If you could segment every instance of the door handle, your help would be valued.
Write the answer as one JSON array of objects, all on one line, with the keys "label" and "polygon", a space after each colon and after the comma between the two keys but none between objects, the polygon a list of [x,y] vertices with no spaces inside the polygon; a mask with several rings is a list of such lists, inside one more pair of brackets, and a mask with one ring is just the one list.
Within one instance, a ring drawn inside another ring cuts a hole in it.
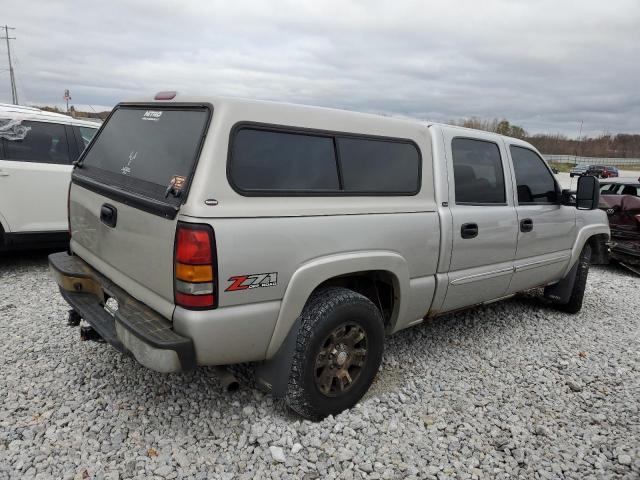
[{"label": "door handle", "polygon": [[5,177],[10,175],[10,174],[1,170],[0,171],[0,177]]},{"label": "door handle", "polygon": [[523,232],[531,232],[533,229],[533,220],[529,218],[520,221],[520,231]]},{"label": "door handle", "polygon": [[110,227],[115,228],[117,221],[117,211],[115,207],[109,204],[105,204],[101,206],[100,217],[101,222]]},{"label": "door handle", "polygon": [[465,239],[475,238],[478,234],[478,225],[475,223],[466,223],[461,225],[461,237]]}]

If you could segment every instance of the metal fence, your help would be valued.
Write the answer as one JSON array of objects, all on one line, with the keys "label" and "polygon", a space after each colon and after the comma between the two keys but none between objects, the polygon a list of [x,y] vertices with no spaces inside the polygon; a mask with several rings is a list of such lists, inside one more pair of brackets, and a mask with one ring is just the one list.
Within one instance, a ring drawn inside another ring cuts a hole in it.
[{"label": "metal fence", "polygon": [[568,164],[583,164],[604,165],[608,165],[620,167],[629,166],[640,166],[640,158],[615,158],[593,157],[586,157],[570,155],[543,155],[548,162],[552,162]]}]

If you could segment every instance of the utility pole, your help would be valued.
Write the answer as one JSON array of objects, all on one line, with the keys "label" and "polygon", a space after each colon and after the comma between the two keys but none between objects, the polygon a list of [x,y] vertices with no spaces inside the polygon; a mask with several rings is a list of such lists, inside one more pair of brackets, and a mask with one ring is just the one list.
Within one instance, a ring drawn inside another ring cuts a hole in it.
[{"label": "utility pole", "polygon": [[15,30],[15,28],[6,25],[1,27],[5,30],[5,36],[0,38],[6,40],[7,48],[8,60],[10,77],[11,87],[12,100],[13,104],[18,105],[18,97],[15,80],[15,77],[11,59],[10,44],[9,40],[14,40],[15,37],[9,37],[9,30]]},{"label": "utility pole", "polygon": [[576,146],[576,151],[574,160],[574,164],[578,165],[577,164],[577,159],[581,144],[581,137],[583,125],[583,120],[581,120],[579,131],[578,139],[577,140],[578,142]]}]

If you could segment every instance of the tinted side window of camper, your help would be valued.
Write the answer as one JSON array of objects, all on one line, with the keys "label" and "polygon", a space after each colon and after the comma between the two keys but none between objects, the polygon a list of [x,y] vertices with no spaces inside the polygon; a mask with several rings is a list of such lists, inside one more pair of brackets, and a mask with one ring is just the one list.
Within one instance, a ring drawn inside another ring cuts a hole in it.
[{"label": "tinted side window of camper", "polygon": [[418,191],[420,176],[420,156],[415,144],[381,140],[375,140],[356,138],[339,138],[338,142],[340,163],[345,192],[375,192],[414,193]]},{"label": "tinted side window of camper", "polygon": [[230,165],[231,178],[236,187],[244,191],[335,191],[339,189],[338,175],[333,143],[333,139],[329,137],[247,128],[241,128],[235,135],[233,140],[232,155],[233,160]]}]

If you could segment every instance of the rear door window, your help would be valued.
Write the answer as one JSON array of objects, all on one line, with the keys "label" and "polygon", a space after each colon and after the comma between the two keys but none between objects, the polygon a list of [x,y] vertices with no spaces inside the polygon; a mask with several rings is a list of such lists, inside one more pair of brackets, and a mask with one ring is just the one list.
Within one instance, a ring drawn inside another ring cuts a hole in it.
[{"label": "rear door window", "polygon": [[179,197],[181,191],[185,188],[195,165],[210,112],[205,107],[182,108],[122,106],[115,110],[82,159],[82,167],[78,174],[92,177],[107,185],[159,199],[165,201],[167,189],[173,184],[177,185],[175,198]]},{"label": "rear door window", "polygon": [[237,188],[246,191],[330,191],[339,189],[339,181],[333,142],[331,137],[246,128],[242,128],[234,135],[232,158],[230,169],[231,178]]},{"label": "rear door window", "polygon": [[455,198],[456,204],[486,205],[502,205],[506,204],[505,186],[502,162],[499,148],[497,144],[488,141],[468,138],[453,138],[452,143],[452,151],[455,187]]},{"label": "rear door window", "polygon": [[518,201],[519,204],[545,204],[557,202],[557,189],[555,180],[551,172],[547,167],[543,159],[533,151],[526,148],[511,145],[510,148],[516,178]]},{"label": "rear door window", "polygon": [[63,164],[70,164],[69,146],[65,126],[61,124],[42,122],[28,121],[24,121],[20,124],[26,130],[26,135],[21,139],[22,135],[5,141],[5,155],[8,160],[29,162]]},{"label": "rear door window", "polygon": [[420,156],[415,145],[407,143],[355,138],[337,138],[344,190],[348,192],[382,192],[415,193],[419,189],[420,173]]}]

